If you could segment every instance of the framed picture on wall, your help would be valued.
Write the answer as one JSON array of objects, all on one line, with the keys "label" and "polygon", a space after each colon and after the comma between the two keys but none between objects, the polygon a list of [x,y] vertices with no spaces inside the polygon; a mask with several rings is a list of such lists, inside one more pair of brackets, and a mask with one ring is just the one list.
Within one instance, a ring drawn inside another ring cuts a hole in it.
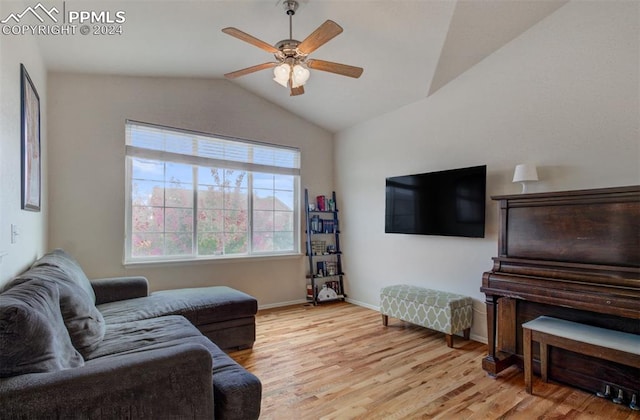
[{"label": "framed picture on wall", "polygon": [[40,154],[41,150],[40,145],[40,100],[36,89],[24,65],[21,63],[21,174],[21,184],[22,209],[32,211],[40,211],[41,203],[41,158]]}]

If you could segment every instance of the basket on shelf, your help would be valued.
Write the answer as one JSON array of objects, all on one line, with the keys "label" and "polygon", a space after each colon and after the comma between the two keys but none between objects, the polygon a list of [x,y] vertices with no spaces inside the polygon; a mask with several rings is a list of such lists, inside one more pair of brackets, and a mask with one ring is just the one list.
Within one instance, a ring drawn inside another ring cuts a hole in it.
[{"label": "basket on shelf", "polygon": [[311,251],[312,255],[322,255],[325,253],[326,247],[326,241],[312,240],[311,243]]}]

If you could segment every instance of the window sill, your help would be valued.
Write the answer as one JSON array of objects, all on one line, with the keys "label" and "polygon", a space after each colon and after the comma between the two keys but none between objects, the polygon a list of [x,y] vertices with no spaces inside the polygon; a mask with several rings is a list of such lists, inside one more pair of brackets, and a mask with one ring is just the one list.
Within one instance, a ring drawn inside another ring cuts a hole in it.
[{"label": "window sill", "polygon": [[301,253],[289,253],[287,254],[261,255],[241,256],[228,256],[209,258],[205,257],[197,258],[190,258],[167,260],[151,260],[129,261],[124,261],[122,265],[126,268],[164,266],[175,266],[184,265],[203,264],[232,263],[251,262],[264,260],[295,259],[305,256]]}]

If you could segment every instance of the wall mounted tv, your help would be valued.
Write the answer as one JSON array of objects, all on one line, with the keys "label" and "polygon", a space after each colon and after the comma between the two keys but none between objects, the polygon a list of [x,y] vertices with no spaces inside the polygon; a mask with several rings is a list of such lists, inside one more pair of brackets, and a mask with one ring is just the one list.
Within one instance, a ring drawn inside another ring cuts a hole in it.
[{"label": "wall mounted tv", "polygon": [[484,237],[485,227],[486,165],[404,176],[390,177],[386,179],[385,233],[391,233],[471,237]]}]

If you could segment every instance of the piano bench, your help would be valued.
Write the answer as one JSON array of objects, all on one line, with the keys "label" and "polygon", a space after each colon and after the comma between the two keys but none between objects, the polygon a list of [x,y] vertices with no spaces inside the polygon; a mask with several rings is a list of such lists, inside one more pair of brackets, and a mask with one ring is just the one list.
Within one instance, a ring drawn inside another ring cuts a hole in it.
[{"label": "piano bench", "polygon": [[578,353],[619,363],[623,365],[640,368],[640,335],[611,330],[545,316],[541,316],[533,320],[522,324],[523,330],[523,348],[525,383],[526,392],[532,394],[532,341],[538,342],[540,347],[540,364],[541,378],[546,383],[548,379],[548,346],[554,346]]},{"label": "piano bench", "polygon": [[381,289],[380,296],[380,309],[383,325],[387,326],[389,316],[411,323],[441,332],[445,334],[448,347],[453,347],[453,335],[462,331],[465,339],[469,338],[473,315],[473,302],[471,298],[462,295],[414,286],[406,285],[393,285]]}]

